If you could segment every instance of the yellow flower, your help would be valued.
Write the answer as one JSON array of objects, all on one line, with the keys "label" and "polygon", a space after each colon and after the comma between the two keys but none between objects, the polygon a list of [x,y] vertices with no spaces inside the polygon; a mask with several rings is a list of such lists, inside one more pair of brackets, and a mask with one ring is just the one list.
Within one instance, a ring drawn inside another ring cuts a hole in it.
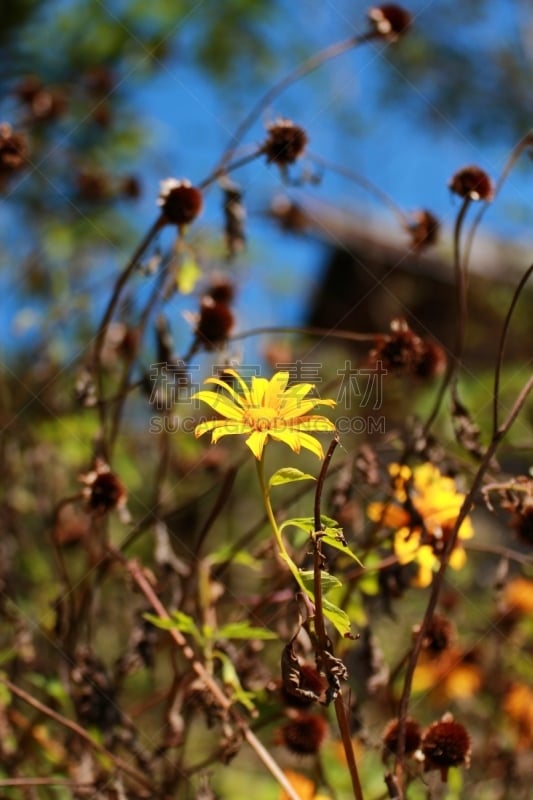
[{"label": "yellow flower", "polygon": [[[416,560],[418,566],[418,572],[414,582],[417,586],[425,587],[431,583],[433,572],[439,568],[441,555],[452,532],[465,496],[457,491],[454,480],[441,474],[437,467],[428,463],[412,469],[404,465],[392,464],[389,469],[393,482],[393,500],[389,503],[371,503],[367,511],[369,518],[394,531],[393,548],[400,564],[406,564]],[[466,554],[460,542],[475,535],[469,517],[463,521],[459,530],[457,543],[448,562],[453,569],[461,569],[466,560]]]},{"label": "yellow flower", "polygon": [[315,386],[307,383],[297,384],[287,388],[289,372],[277,372],[270,380],[253,376],[250,388],[232,368],[224,371],[237,381],[241,390],[241,395],[224,381],[217,378],[208,378],[205,383],[217,386],[226,393],[204,390],[193,395],[213,408],[223,419],[204,421],[195,427],[195,437],[212,430],[212,443],[216,443],[223,436],[235,434],[249,434],[245,442],[259,461],[262,456],[268,437],[286,443],[294,452],[299,453],[302,447],[308,449],[320,458],[324,456],[322,446],[308,431],[335,431],[335,425],[324,416],[308,414],[318,405],[333,407],[336,401],[305,398]]},{"label": "yellow flower", "polygon": [[518,735],[517,747],[521,750],[531,748],[533,741],[533,690],[528,685],[515,683],[510,688],[505,697],[503,705],[504,710],[510,719]]}]

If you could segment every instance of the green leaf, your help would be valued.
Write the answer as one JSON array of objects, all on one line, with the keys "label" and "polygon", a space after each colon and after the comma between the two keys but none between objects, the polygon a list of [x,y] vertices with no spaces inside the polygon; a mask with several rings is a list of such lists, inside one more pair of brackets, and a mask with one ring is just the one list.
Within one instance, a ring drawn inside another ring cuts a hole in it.
[{"label": "green leaf", "polygon": [[306,532],[309,536],[313,533],[314,529],[314,517],[300,517],[298,518],[294,518],[284,521],[279,527],[281,533],[286,527],[295,527]]},{"label": "green leaf", "polygon": [[221,662],[222,672],[222,679],[225,685],[231,687],[233,690],[232,700],[239,702],[251,713],[256,709],[253,700],[255,697],[255,692],[246,691],[241,684],[233,663],[226,653],[218,650],[215,650],[213,655]]},{"label": "green leaf", "polygon": [[307,480],[317,480],[314,476],[305,473],[295,468],[288,467],[280,469],[273,474],[270,479],[268,484],[269,488],[293,482]]},{"label": "green leaf", "polygon": [[349,616],[344,611],[328,600],[324,598],[322,603],[324,616],[336,629],[344,638],[353,638]]},{"label": "green leaf", "polygon": [[326,528],[323,535],[321,535],[321,541],[331,547],[340,551],[355,561],[362,566],[361,562],[355,554],[350,549],[347,544],[346,544],[340,528]]},{"label": "green leaf", "polygon": [[142,616],[155,626],[163,630],[178,630],[183,634],[191,634],[198,643],[203,643],[204,637],[196,625],[192,617],[180,611],[172,611],[170,619],[160,617],[147,612]]},{"label": "green leaf", "polygon": [[216,631],[216,638],[225,639],[252,639],[271,640],[279,638],[276,634],[268,629],[250,625],[247,621],[243,621],[225,624]]},{"label": "green leaf", "polygon": [[[341,581],[331,574],[321,571],[321,577],[322,591],[324,595],[333,589],[341,587],[342,585]],[[314,570],[300,570],[300,575],[307,593],[314,599]]]}]

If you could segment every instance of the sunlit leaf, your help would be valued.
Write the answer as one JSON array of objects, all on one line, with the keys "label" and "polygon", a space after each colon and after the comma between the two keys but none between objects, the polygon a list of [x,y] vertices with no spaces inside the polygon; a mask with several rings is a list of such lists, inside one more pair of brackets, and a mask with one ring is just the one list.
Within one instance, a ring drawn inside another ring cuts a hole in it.
[{"label": "sunlit leaf", "polygon": [[250,625],[247,621],[229,623],[217,629],[216,634],[216,638],[225,639],[259,639],[266,640],[279,638],[276,634],[265,628]]},{"label": "sunlit leaf", "polygon": [[331,528],[327,528],[323,535],[321,535],[321,541],[329,546],[338,550],[349,557],[354,560],[361,566],[361,562],[357,556],[353,553],[345,542],[344,538],[340,529]]},{"label": "sunlit leaf", "polygon": [[178,291],[182,294],[186,295],[192,293],[202,275],[202,271],[197,262],[190,254],[181,263],[176,273],[176,283]]},{"label": "sunlit leaf", "polygon": [[185,613],[178,610],[171,612],[171,618],[162,618],[156,615],[149,613],[145,613],[143,617],[155,626],[163,630],[179,630],[183,635],[191,634],[197,642],[202,643],[204,639],[203,633],[201,633],[192,617]]},{"label": "sunlit leaf", "polygon": [[295,468],[289,468],[281,468],[273,474],[269,481],[269,488],[293,482],[308,480],[317,480],[314,476],[303,472]]}]

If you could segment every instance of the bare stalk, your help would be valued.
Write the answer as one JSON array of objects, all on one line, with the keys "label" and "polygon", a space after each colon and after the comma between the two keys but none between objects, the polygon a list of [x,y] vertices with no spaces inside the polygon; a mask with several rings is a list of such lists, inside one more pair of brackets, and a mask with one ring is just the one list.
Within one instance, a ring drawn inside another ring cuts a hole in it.
[{"label": "bare stalk", "polygon": [[[321,500],[324,483],[333,454],[339,442],[339,435],[335,434],[326,454],[320,473],[317,480],[314,504],[314,524],[315,532],[313,537],[314,555],[314,578],[313,582],[314,600],[314,622],[320,661],[325,662],[325,652],[331,652],[331,645],[326,631],[322,599],[322,571],[323,559],[320,533],[322,529],[321,516]],[[351,738],[349,725],[343,698],[340,690],[333,701],[338,725],[350,775],[355,800],[363,800],[363,794]]]},{"label": "bare stalk", "polygon": [[115,767],[151,791],[155,791],[153,785],[146,776],[130,764],[114,754],[101,744],[93,739],[84,728],[38,700],[5,677],[0,674],[0,683],[7,687],[9,691],[23,701],[54,721],[73,732],[87,743],[96,751],[105,756],[112,761]]},{"label": "bare stalk", "polygon": [[[232,717],[246,741],[279,784],[285,791],[291,800],[302,800],[298,795],[277,763],[257,738],[241,715],[234,709],[231,701],[223,691],[201,662],[196,659],[194,652],[181,632],[173,628],[167,632],[178,646],[185,657],[191,664],[192,668],[221,709]],[[164,605],[160,601],[148,579],[140,563],[136,560],[127,561],[118,551],[110,547],[110,553],[122,563],[139,589],[144,595],[156,613],[163,619],[169,620],[170,616]]]}]

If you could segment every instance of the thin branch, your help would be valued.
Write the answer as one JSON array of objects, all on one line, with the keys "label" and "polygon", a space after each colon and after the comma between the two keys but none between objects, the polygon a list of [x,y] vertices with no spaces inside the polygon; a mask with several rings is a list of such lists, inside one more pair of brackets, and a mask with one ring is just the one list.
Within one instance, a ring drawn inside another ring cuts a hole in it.
[{"label": "thin branch", "polygon": [[531,130],[516,144],[508,158],[496,183],[492,200],[484,202],[474,219],[467,237],[465,248],[465,260],[468,264],[469,261],[475,235],[484,215],[498,194],[522,152],[529,147],[533,147],[533,130]]},{"label": "thin branch", "polygon": [[233,135],[213,174],[221,174],[226,164],[233,156],[238,145],[256,120],[275,98],[292,85],[320,67],[325,63],[339,56],[361,44],[379,36],[374,30],[359,36],[353,36],[333,44],[316,53],[286,75],[269,89],[256,103],[242,121]]},{"label": "thin branch", "polygon": [[505,346],[512,315],[519,298],[523,290],[533,271],[533,263],[526,271],[515,290],[512,300],[505,318],[502,333],[500,339],[498,351],[498,355],[494,379],[493,402],[493,437],[498,429],[498,412],[500,385],[500,380]]},{"label": "thin branch", "polygon": [[128,775],[153,793],[154,789],[153,784],[148,780],[146,776],[127,762],[115,755],[100,743],[94,740],[84,728],[38,700],[5,677],[0,674],[0,683],[7,687],[11,693],[43,714],[74,733],[90,745],[93,749],[102,754],[112,761],[116,768]]},{"label": "thin branch", "polygon": [[[98,399],[102,400],[103,392],[103,379],[101,365],[101,354],[107,330],[121,295],[122,291],[135,269],[140,259],[155,237],[165,224],[165,215],[160,214],[143,238],[115,283],[114,289],[96,334],[92,362],[93,374],[98,390]],[[101,428],[104,436],[105,415],[106,409],[105,404],[99,404]]]},{"label": "thin branch", "polygon": [[[246,741],[279,784],[286,792],[291,800],[302,800],[298,795],[277,763],[251,730],[245,720],[234,708],[231,701],[222,690],[214,678],[198,660],[183,634],[176,628],[172,628],[167,632],[178,646],[185,657],[190,663],[192,668],[221,709],[232,717]],[[160,618],[170,620],[170,615],[157,596],[142,567],[137,560],[127,561],[119,551],[109,546],[109,553],[122,563],[139,589],[143,594]]]},{"label": "thin branch", "polygon": [[[324,483],[334,452],[339,443],[339,435],[335,434],[326,454],[316,485],[314,505],[314,526],[315,530],[313,538],[314,554],[314,573],[313,577],[314,603],[314,622],[319,654],[319,661],[324,661],[325,652],[331,652],[331,646],[326,631],[322,599],[322,570],[323,560],[320,533],[322,529],[321,514],[321,500]],[[352,784],[355,800],[364,800],[347,717],[342,692],[338,691],[334,701],[334,707]]]},{"label": "thin branch", "polygon": [[307,157],[311,162],[316,164],[325,170],[342,176],[360,186],[375,197],[393,212],[403,227],[408,227],[410,221],[408,216],[399,204],[378,186],[368,179],[345,166],[333,163],[326,159],[314,154],[307,153]]},{"label": "thin branch", "polygon": [[467,287],[465,270],[461,262],[460,245],[461,228],[472,199],[468,195],[463,202],[456,220],[454,231],[454,270],[457,298],[457,309],[458,317],[456,338],[452,352],[448,354],[447,367],[444,375],[433,407],[425,423],[422,436],[426,437],[433,423],[439,414],[444,397],[449,386],[455,378],[461,362],[466,325],[467,305],[466,291]]}]

